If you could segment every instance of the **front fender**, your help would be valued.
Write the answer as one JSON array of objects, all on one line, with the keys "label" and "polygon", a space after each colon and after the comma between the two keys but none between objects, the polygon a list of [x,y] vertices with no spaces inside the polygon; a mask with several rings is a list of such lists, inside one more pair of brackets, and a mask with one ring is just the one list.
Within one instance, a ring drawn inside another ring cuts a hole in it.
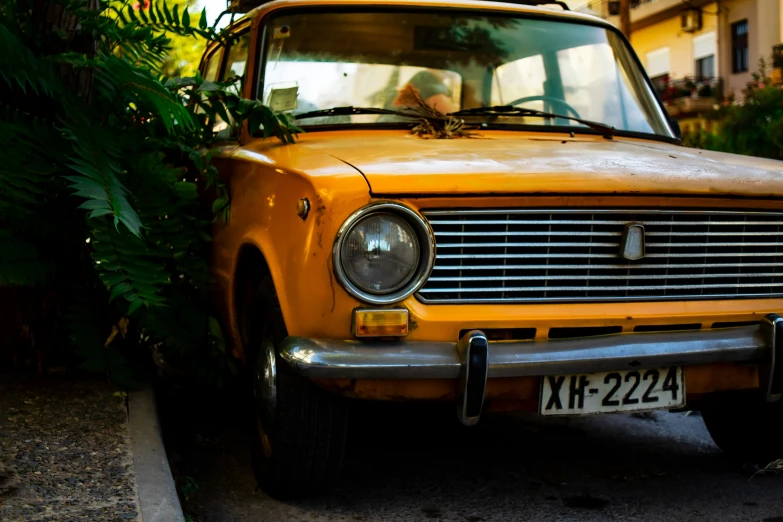
[{"label": "front fender", "polygon": [[[228,185],[231,197],[231,217],[229,223],[216,225],[213,231],[213,248],[212,271],[216,288],[216,297],[224,324],[228,327],[236,355],[241,357],[243,351],[239,333],[237,311],[237,270],[241,251],[251,244],[263,254],[276,289],[286,327],[290,335],[330,337],[350,337],[350,311],[359,303],[344,291],[334,278],[331,257],[334,238],[342,222],[354,211],[370,202],[368,186],[359,172],[337,159],[321,154],[315,155],[296,145],[271,147],[260,150],[251,146],[237,150],[217,160],[217,166]],[[304,220],[297,213],[299,200],[308,199],[310,211]]]}]

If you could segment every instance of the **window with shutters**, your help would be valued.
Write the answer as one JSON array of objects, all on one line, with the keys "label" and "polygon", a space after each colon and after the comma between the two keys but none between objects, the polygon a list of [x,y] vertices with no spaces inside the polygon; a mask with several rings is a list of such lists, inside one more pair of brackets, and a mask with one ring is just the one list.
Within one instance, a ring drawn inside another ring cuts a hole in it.
[{"label": "window with shutters", "polygon": [[694,75],[697,81],[714,78],[716,75],[716,66],[715,59],[717,47],[717,40],[715,32],[707,32],[693,38]]}]

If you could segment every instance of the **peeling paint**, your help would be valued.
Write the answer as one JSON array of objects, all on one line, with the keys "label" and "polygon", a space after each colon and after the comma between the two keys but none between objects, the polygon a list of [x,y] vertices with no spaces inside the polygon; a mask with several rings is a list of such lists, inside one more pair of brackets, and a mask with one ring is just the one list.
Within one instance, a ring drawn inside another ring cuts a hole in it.
[{"label": "peeling paint", "polygon": [[334,283],[333,272],[331,262],[331,258],[328,258],[326,265],[328,274],[328,278],[330,286],[332,299],[332,305],[330,313],[334,312],[336,305],[336,297]]},{"label": "peeling paint", "polygon": [[319,248],[323,249],[322,240],[323,242],[323,227],[325,224],[324,216],[326,211],[326,207],[321,196],[317,194],[316,198],[315,219],[315,224],[317,228],[317,244]]}]

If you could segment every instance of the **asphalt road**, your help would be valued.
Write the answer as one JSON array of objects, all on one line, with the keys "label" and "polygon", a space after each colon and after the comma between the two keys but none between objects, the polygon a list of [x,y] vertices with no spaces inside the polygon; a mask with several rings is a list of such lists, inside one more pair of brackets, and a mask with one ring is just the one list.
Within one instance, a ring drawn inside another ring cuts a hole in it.
[{"label": "asphalt road", "polygon": [[328,496],[286,504],[270,498],[256,489],[244,434],[228,420],[196,436],[192,444],[170,449],[176,475],[193,477],[200,490],[186,503],[187,511],[204,522],[277,521],[430,521],[481,522],[523,520],[662,520],[712,521],[735,520],[783,522],[783,475],[751,477],[751,469],[725,459],[713,444],[699,414],[657,413],[647,418],[620,415],[560,420],[544,420],[520,414],[498,414],[485,416],[477,427],[463,429],[448,412],[430,408],[412,409],[386,405],[380,409],[364,407],[355,412],[344,472],[337,488]]}]

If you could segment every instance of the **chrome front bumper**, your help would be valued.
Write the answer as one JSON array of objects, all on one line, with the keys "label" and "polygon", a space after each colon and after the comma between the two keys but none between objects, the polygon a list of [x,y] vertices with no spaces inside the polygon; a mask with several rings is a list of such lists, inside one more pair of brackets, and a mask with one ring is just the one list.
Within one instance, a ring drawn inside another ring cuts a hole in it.
[{"label": "chrome front bumper", "polygon": [[753,326],[713,330],[623,334],[575,339],[519,342],[488,342],[481,331],[471,331],[459,343],[412,341],[369,342],[288,337],[282,343],[280,355],[300,375],[311,378],[346,379],[465,379],[471,342],[482,344],[486,359],[483,378],[552,375],[723,362],[751,362],[760,364],[760,381],[767,400],[776,401],[783,391],[783,317],[772,314],[763,318],[759,327]]}]

